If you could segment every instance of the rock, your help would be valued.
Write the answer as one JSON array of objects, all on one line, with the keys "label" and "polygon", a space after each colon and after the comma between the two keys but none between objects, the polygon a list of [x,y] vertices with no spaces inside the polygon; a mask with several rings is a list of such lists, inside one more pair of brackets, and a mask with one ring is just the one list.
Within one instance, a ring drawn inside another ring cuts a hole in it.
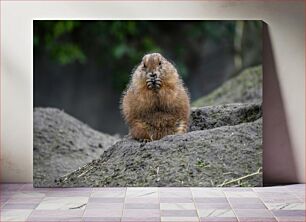
[{"label": "rock", "polygon": [[210,129],[223,126],[236,125],[248,122],[252,122],[262,117],[261,104],[228,104],[224,105],[210,106],[199,108],[192,108],[190,119],[190,124],[189,131],[201,130]]},{"label": "rock", "polygon": [[71,172],[89,162],[100,157],[100,155],[118,140],[118,137],[105,134],[96,131],[74,118],[64,112],[54,108],[34,108],[34,150],[33,154],[34,166],[34,187],[47,187],[55,185],[54,180]]},{"label": "rock", "polygon": [[91,162],[69,174],[57,180],[57,185],[62,187],[83,186],[93,187],[98,186],[148,186],[262,186],[262,175],[261,171],[262,163],[262,122],[260,105],[252,104],[232,104],[223,106],[207,107],[193,110],[191,117],[191,132],[184,134],[167,136],[160,140],[147,143],[141,143],[126,137],[116,143],[103,153],[100,158]]},{"label": "rock", "polygon": [[262,103],[262,83],[263,81],[262,66],[257,66],[255,67],[246,69],[242,72],[233,78],[227,81],[219,87],[209,94],[196,100],[192,104],[192,106],[197,107],[201,107],[206,106],[223,104],[232,103]]}]

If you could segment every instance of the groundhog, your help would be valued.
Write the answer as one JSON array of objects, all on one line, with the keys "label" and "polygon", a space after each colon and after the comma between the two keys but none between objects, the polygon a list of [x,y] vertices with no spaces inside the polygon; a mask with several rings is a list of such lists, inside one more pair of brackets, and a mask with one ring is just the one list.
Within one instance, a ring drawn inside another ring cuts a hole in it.
[{"label": "groundhog", "polygon": [[129,127],[129,134],[136,140],[147,142],[160,139],[165,136],[168,135],[187,132],[190,112],[190,102],[188,92],[179,76],[175,67],[159,53],[152,53],[144,56],[142,60],[133,73],[129,84],[126,91],[123,94],[121,102],[121,109],[125,120]]}]

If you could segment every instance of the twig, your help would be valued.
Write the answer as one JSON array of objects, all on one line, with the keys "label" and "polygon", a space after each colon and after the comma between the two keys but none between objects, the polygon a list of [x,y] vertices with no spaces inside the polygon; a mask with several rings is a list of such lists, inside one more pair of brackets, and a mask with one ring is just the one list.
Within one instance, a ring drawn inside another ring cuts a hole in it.
[{"label": "twig", "polygon": [[218,187],[222,187],[229,184],[233,183],[238,182],[238,183],[242,180],[256,175],[261,174],[261,168],[262,170],[261,166],[257,171],[251,174],[246,175],[239,178],[230,180],[231,181],[226,182],[226,179],[222,184],[218,185],[216,186]]},{"label": "twig", "polygon": [[82,176],[92,169],[94,168],[92,167],[90,167],[90,168],[79,175],[77,176],[78,178]]},{"label": "twig", "polygon": [[71,172],[69,172],[61,177],[62,179],[63,177],[63,181],[66,181],[68,176],[71,174],[75,173],[81,169],[82,168],[90,164],[88,163],[86,164]]}]

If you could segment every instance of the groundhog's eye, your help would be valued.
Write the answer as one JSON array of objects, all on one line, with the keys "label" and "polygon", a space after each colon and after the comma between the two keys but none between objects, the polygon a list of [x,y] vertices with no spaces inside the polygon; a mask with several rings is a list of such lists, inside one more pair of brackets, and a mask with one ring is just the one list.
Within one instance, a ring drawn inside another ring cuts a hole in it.
[{"label": "groundhog's eye", "polygon": [[143,64],[143,67],[146,68],[146,64]]},{"label": "groundhog's eye", "polygon": [[159,66],[161,66],[162,62],[161,64],[161,60],[159,63]]}]

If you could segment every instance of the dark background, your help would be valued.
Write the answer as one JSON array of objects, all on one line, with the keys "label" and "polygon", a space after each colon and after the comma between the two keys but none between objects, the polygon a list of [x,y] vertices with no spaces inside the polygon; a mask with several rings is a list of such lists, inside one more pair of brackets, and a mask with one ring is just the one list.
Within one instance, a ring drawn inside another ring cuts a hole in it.
[{"label": "dark background", "polygon": [[261,64],[262,42],[261,30],[262,26],[261,21],[62,21],[34,21],[34,107],[55,107],[61,109],[99,131],[112,134],[124,134],[128,132],[120,113],[119,106],[120,97],[128,82],[132,70],[141,60],[144,54],[152,52],[159,52],[174,63],[190,92],[192,101],[207,94],[235,75],[243,69],[254,65]]}]

